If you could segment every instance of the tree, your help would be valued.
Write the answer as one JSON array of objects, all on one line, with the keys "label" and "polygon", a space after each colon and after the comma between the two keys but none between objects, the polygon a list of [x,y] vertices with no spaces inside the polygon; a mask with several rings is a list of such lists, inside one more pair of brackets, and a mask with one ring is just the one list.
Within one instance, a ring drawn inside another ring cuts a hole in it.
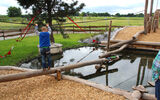
[{"label": "tree", "polygon": [[21,15],[21,9],[16,7],[12,7],[12,6],[8,8],[7,13],[9,17],[20,17]]},{"label": "tree", "polygon": [[[76,14],[78,12],[85,6],[84,3],[82,3],[79,5],[78,6],[78,1],[72,0],[72,2],[71,3],[67,3],[67,2],[63,0],[64,1],[60,0],[17,0],[20,5],[24,7],[22,8],[28,9],[30,6],[33,10],[33,13],[36,14],[38,12],[44,15],[44,21],[45,19],[47,23],[48,22],[51,27],[52,25],[52,21],[53,19],[56,20],[59,26],[62,36],[63,34],[64,39],[66,35],[64,33],[62,29],[61,24],[66,20],[64,19],[66,16],[70,16]],[[54,42],[53,36],[53,32],[51,34],[51,42]],[[51,29],[53,30],[53,28]]]},{"label": "tree", "polygon": [[120,13],[116,13],[115,16],[120,17],[121,16]]}]

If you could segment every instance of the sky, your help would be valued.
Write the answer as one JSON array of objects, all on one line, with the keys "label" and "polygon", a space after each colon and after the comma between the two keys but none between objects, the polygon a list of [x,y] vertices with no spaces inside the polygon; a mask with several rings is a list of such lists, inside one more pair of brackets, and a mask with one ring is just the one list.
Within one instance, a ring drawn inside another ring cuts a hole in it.
[{"label": "sky", "polygon": [[[86,5],[82,11],[83,12],[109,12],[111,14],[119,13],[123,14],[134,13],[139,13],[139,12],[144,10],[145,0],[78,0],[80,4],[81,3],[85,3],[85,5]],[[8,7],[13,6],[22,8],[18,5],[18,4],[16,0],[1,0],[0,5],[0,15],[6,15],[7,13],[7,11]],[[154,10],[160,6],[160,1],[159,3],[158,0],[154,0]],[[23,14],[25,14],[25,10],[22,10]],[[65,0],[69,2],[73,0]],[[158,3],[158,7],[157,5],[157,1]],[[149,6],[150,8],[150,3]],[[148,0],[150,1],[152,0]]]}]

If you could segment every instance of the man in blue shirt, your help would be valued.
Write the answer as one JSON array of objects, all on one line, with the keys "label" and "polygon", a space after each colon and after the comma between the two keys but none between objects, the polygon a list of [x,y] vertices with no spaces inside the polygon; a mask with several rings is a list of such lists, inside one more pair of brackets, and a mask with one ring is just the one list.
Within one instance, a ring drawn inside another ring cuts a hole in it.
[{"label": "man in blue shirt", "polygon": [[[44,26],[41,28],[42,32],[40,32],[39,33],[38,28],[34,28],[37,30],[35,30],[37,35],[39,35],[39,42],[40,52],[42,59],[42,63],[43,71],[47,70],[45,69],[48,68],[48,71],[50,69],[51,65],[51,61],[50,46],[50,39],[51,29],[48,24],[45,26]],[[48,66],[46,66],[46,57],[48,61]],[[37,25],[37,23],[35,27],[39,26]]]}]

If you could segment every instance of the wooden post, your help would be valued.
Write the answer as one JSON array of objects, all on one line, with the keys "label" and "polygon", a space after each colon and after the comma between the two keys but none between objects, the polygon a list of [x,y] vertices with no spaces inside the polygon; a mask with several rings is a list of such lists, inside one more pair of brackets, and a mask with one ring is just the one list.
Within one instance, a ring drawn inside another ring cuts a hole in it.
[{"label": "wooden post", "polygon": [[147,24],[147,14],[148,4],[148,0],[146,0],[145,4],[144,17],[144,30],[146,35],[147,33],[147,26],[146,28]]},{"label": "wooden post", "polygon": [[150,17],[152,17],[152,16],[153,4],[154,0],[151,0],[151,4],[150,13]]},{"label": "wooden post", "polygon": [[106,26],[105,30],[107,33],[107,23]]},{"label": "wooden post", "polygon": [[58,70],[56,71],[57,75],[57,80],[60,81],[62,77],[61,72],[61,70]]},{"label": "wooden post", "polygon": [[107,51],[109,51],[110,39],[111,30],[112,26],[112,21],[110,21],[109,29],[108,34],[108,42],[107,47]]},{"label": "wooden post", "polygon": [[[150,33],[153,26],[151,25],[153,25],[152,22],[152,16],[153,4],[154,0],[151,0],[151,2],[150,12],[149,23],[149,33]],[[154,23],[154,22],[153,21],[153,23]]]},{"label": "wooden post", "polygon": [[73,35],[74,33],[74,24],[73,26]]},{"label": "wooden post", "polygon": [[89,26],[89,30],[91,34],[91,26]]},{"label": "wooden post", "polygon": [[4,41],[5,39],[4,30],[3,32],[2,30]]}]

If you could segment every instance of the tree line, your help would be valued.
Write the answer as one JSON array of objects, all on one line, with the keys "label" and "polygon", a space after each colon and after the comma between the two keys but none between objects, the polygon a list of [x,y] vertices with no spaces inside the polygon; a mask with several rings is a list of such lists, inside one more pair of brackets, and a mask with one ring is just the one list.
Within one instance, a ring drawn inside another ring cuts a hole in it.
[{"label": "tree line", "polygon": [[[135,13],[122,14],[118,13],[114,14],[114,15],[107,12],[102,13],[90,12],[80,12],[82,13],[78,12],[73,15],[75,16],[83,16],[83,17],[87,16],[100,17],[98,16],[106,17],[104,16],[110,17],[108,16],[121,17],[144,17],[144,14],[143,13],[133,14]],[[16,7],[12,7],[12,6],[8,8],[7,13],[9,17],[25,17],[29,15],[22,15],[21,9]]]}]

